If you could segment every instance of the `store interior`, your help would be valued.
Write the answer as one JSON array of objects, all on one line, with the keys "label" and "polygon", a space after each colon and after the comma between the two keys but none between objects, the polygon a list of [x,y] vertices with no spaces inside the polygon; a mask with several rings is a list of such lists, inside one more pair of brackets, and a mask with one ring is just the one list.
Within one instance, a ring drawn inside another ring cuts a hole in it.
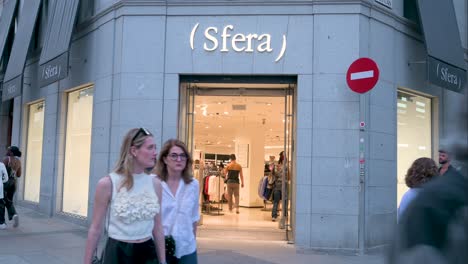
[{"label": "store interior", "polygon": [[[260,195],[261,180],[269,173],[265,171],[265,164],[269,163],[272,156],[278,161],[279,153],[285,149],[285,96],[255,96],[235,95],[229,96],[211,95],[196,95],[194,100],[193,157],[195,161],[195,174],[201,185],[201,195],[200,202],[202,217],[200,235],[221,231],[224,233],[235,230],[229,237],[240,237],[244,236],[251,239],[266,238],[273,240],[284,240],[284,231],[280,229],[278,221],[272,221],[271,211],[272,207],[271,196],[268,201]],[[240,189],[240,213],[229,212],[227,202],[224,196],[226,186],[223,179],[224,173],[222,167],[226,167],[230,163],[229,154],[236,154],[238,163],[243,167],[244,187]],[[213,177],[214,180],[208,183],[207,177]],[[208,189],[205,184],[211,184]]]}]

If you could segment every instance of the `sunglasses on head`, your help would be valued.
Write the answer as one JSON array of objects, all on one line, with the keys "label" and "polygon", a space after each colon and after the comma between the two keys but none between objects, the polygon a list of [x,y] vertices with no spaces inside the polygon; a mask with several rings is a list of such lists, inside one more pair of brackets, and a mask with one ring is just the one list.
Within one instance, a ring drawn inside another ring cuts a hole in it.
[{"label": "sunglasses on head", "polygon": [[137,139],[140,134],[143,134],[145,136],[150,136],[151,134],[148,130],[144,128],[140,128],[133,138],[132,137],[132,142],[133,142]]}]

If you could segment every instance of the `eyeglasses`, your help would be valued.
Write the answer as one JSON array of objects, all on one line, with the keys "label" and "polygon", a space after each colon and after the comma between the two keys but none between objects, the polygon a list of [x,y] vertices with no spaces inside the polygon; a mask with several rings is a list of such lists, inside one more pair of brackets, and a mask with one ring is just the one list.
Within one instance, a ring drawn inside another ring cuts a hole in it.
[{"label": "eyeglasses", "polygon": [[132,142],[133,142],[137,139],[140,134],[142,134],[146,136],[150,136],[151,134],[148,130],[144,128],[140,128],[133,138],[132,137]]},{"label": "eyeglasses", "polygon": [[178,154],[174,153],[170,153],[172,154],[168,154],[168,157],[173,161],[177,161],[179,157],[181,161],[186,161],[188,157],[187,156],[185,153]]}]

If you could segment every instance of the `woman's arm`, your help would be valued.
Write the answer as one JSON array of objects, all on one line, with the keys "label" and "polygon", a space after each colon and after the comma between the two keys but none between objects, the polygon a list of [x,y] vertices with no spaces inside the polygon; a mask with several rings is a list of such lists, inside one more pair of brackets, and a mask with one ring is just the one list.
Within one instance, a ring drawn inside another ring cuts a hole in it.
[{"label": "woman's arm", "polygon": [[156,177],[154,177],[153,182],[157,197],[158,197],[159,206],[160,210],[158,214],[156,214],[154,219],[153,236],[155,241],[156,251],[158,257],[159,263],[166,263],[164,233],[161,214],[162,214],[162,188],[160,180]]},{"label": "woman's arm", "polygon": [[193,232],[196,239],[197,228],[199,219],[200,219],[199,204],[199,191],[200,191],[199,187],[199,183],[195,178],[193,181],[194,186],[194,190],[192,196],[191,197],[193,204],[192,212]]},{"label": "woman's arm", "polygon": [[101,233],[103,220],[105,217],[109,203],[111,199],[112,187],[112,183],[109,176],[101,179],[99,181],[96,188],[95,199],[93,213],[92,221],[88,232],[88,236],[86,244],[84,263],[87,264],[91,263],[92,258],[97,246]]}]

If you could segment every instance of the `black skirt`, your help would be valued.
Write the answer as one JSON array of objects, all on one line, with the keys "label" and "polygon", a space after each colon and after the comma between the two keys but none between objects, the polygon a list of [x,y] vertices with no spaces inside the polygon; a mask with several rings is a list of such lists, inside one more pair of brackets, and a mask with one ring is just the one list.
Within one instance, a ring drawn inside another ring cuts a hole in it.
[{"label": "black skirt", "polygon": [[128,243],[113,239],[109,237],[107,242],[103,256],[103,263],[106,264],[156,264],[158,263],[156,251],[154,241],[151,239],[141,243]]}]

